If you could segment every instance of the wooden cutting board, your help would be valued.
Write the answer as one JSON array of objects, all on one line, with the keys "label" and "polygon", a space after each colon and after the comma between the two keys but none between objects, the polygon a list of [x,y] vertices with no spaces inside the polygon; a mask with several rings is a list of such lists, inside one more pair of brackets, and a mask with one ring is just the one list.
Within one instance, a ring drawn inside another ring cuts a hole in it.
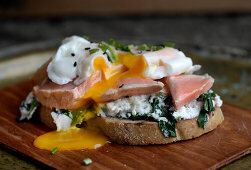
[{"label": "wooden cutting board", "polygon": [[[16,118],[20,117],[18,108],[21,102],[32,88],[31,83],[26,81],[7,88],[0,91],[0,143],[22,155],[28,156],[29,158],[37,161],[48,167],[52,167],[58,169],[140,169],[201,169],[210,168],[214,169],[222,166],[251,152],[251,111],[246,110],[229,104],[224,104],[222,108],[225,118],[224,122],[215,130],[196,139],[165,145],[135,146],[130,146],[113,144],[109,144],[96,150],[64,151],[58,151],[55,155],[51,155],[49,151],[37,149],[32,144],[35,138],[40,135],[46,133],[49,129],[35,120],[31,122],[20,123],[16,122]],[[88,157],[93,160],[93,164],[86,166],[82,165],[82,160]]]}]

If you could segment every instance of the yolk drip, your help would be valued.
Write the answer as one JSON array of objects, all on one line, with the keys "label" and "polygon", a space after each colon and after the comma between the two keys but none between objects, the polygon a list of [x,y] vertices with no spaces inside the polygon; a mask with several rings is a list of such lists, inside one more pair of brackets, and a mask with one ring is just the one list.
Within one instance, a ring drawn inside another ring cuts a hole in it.
[{"label": "yolk drip", "polygon": [[91,149],[95,149],[106,144],[108,140],[107,137],[102,134],[99,129],[92,125],[96,123],[93,123],[91,119],[88,123],[88,128],[82,128],[78,129],[78,128],[71,129],[64,131],[55,131],[49,132],[36,138],[34,142],[34,146],[41,149],[45,149],[51,151],[56,147],[60,150],[72,150]]},{"label": "yolk drip", "polygon": [[101,102],[100,98],[102,94],[108,90],[113,88],[117,81],[119,81],[123,79],[137,77],[142,77],[143,79],[143,73],[145,70],[147,66],[147,64],[143,56],[132,56],[128,53],[124,53],[122,54],[118,54],[119,58],[119,60],[112,64],[112,67],[108,67],[105,63],[105,61],[103,57],[97,57],[94,61],[94,66],[95,70],[101,70],[103,75],[102,76],[102,80],[94,85],[83,97],[82,100],[84,101],[90,99],[91,99],[97,103]]},{"label": "yolk drip", "polygon": [[[132,56],[128,53],[124,53],[122,54],[118,54],[119,60],[114,63],[113,62],[111,67],[107,66],[103,57],[97,57],[94,61],[94,67],[96,71],[99,70],[102,72],[102,80],[91,87],[85,95],[84,95],[80,104],[87,102],[91,100],[97,102],[95,103],[100,103],[100,96],[105,92],[110,89],[114,88],[116,82],[127,78],[140,77],[144,78],[143,73],[147,66],[147,64],[143,56]],[[60,150],[71,150],[90,149],[94,149],[105,144],[108,139],[101,133],[97,127],[95,127],[95,122],[91,121],[94,119],[90,119],[92,120],[87,121],[88,124],[87,128],[79,128],[81,129],[74,128],[64,131],[53,131],[40,136],[34,141],[34,146],[35,146],[41,149],[52,150],[56,147]],[[83,113],[82,117],[85,121],[88,119],[85,117],[93,118],[92,114],[86,114],[85,112],[85,116]],[[72,123],[72,127],[77,124]],[[79,122],[76,123],[81,123],[79,118]],[[72,112],[74,115],[74,109]],[[79,112],[76,109],[75,112]],[[100,110],[96,110],[96,112]]]}]

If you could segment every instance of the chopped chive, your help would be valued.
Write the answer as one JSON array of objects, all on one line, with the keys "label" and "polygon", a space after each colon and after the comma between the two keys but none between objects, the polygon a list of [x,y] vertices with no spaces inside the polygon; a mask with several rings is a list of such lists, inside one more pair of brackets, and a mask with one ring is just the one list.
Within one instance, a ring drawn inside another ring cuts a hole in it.
[{"label": "chopped chive", "polygon": [[163,44],[165,47],[169,47],[174,48],[175,44],[170,42],[163,42]]},{"label": "chopped chive", "polygon": [[144,51],[148,49],[148,46],[145,44],[141,44],[143,45],[138,46],[137,50]]},{"label": "chopped chive", "polygon": [[108,60],[112,63],[114,62],[114,60],[112,56],[111,57],[110,53],[105,53],[107,56]]},{"label": "chopped chive", "polygon": [[53,155],[57,152],[58,148],[56,146],[51,153],[51,155]]},{"label": "chopped chive", "polygon": [[152,46],[150,47],[151,51],[157,51],[157,47],[156,46]]},{"label": "chopped chive", "polygon": [[129,53],[132,55],[136,55],[130,50]]},{"label": "chopped chive", "polygon": [[109,45],[115,46],[115,44],[116,44],[114,39],[110,39],[108,42]]},{"label": "chopped chive", "polygon": [[93,54],[99,51],[99,49],[95,48],[97,49],[90,49],[89,52],[91,54]]},{"label": "chopped chive", "polygon": [[148,49],[151,50],[153,49],[153,45],[149,44],[147,44]]},{"label": "chopped chive", "polygon": [[[112,46],[107,43],[103,41],[101,41],[98,46],[98,47],[102,49],[103,52],[106,52],[106,53],[109,58],[110,58],[111,62],[117,61],[118,59],[118,58],[117,54],[115,50]],[[108,50],[110,53],[111,54],[107,53],[106,51]]]},{"label": "chopped chive", "polygon": [[89,41],[91,39],[87,36],[83,35],[82,37],[87,40]]},{"label": "chopped chive", "polygon": [[157,46],[156,49],[156,51],[163,49],[163,46]]},{"label": "chopped chive", "polygon": [[113,59],[116,61],[118,60],[118,57],[116,52],[112,46],[109,46],[108,49],[109,50],[111,54]]},{"label": "chopped chive", "polygon": [[116,50],[120,50],[124,51],[124,50],[126,47],[126,45],[122,43],[116,43],[115,46]]},{"label": "chopped chive", "polygon": [[131,44],[127,46],[128,50],[131,55],[136,55],[131,51],[134,47],[135,46]]},{"label": "chopped chive", "polygon": [[83,164],[86,165],[88,165],[92,163],[92,160],[89,158],[87,158],[83,160]]},{"label": "chopped chive", "polygon": [[134,48],[134,45],[131,44],[126,47],[130,50]]},{"label": "chopped chive", "polygon": [[106,51],[108,48],[109,44],[108,44],[103,41],[101,41],[98,46],[100,48],[102,48],[100,49],[104,52],[106,52]]}]

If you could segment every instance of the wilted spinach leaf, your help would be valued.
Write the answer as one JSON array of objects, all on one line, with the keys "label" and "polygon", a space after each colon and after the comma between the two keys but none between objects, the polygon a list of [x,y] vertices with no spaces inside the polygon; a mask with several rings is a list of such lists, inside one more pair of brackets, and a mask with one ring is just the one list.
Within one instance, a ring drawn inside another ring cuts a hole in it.
[{"label": "wilted spinach leaf", "polygon": [[213,102],[213,98],[217,96],[216,95],[213,91],[209,90],[208,91],[201,95],[198,100],[202,100],[200,101],[204,102],[203,107],[200,112],[199,115],[197,122],[199,126],[200,127],[204,129],[209,118],[209,113],[212,112],[214,116],[215,107],[214,109]]},{"label": "wilted spinach leaf", "polygon": [[176,122],[174,121],[172,122],[168,120],[166,121],[160,120],[159,123],[159,127],[162,132],[163,133],[165,137],[176,137],[176,130],[175,132]]},{"label": "wilted spinach leaf", "polygon": [[197,122],[198,122],[199,127],[205,129],[205,126],[209,118],[209,117],[208,113],[204,110],[205,111],[201,111],[198,118]]}]

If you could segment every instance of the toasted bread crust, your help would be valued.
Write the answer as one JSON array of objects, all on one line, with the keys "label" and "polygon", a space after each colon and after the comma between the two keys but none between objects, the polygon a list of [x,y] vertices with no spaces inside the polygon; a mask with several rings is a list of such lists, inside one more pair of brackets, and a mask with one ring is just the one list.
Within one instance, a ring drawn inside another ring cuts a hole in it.
[{"label": "toasted bread crust", "polygon": [[46,125],[47,126],[51,128],[52,129],[57,129],[56,124],[55,124],[51,115],[52,109],[49,108],[44,106],[41,106],[39,113],[40,121]]},{"label": "toasted bread crust", "polygon": [[[191,139],[202,135],[214,129],[224,121],[224,117],[220,108],[217,108],[213,117],[210,113],[209,119],[206,125],[205,129],[200,128],[197,123],[197,117],[191,119],[183,120],[179,121],[176,125],[176,133],[177,137],[173,137],[167,138],[163,135],[158,126],[158,122],[142,121],[136,121],[113,118],[98,117],[95,119],[101,129],[113,142],[121,144],[136,145],[161,144],[165,144],[174,142],[178,141]],[[53,129],[56,129],[56,127],[51,116],[51,109],[42,106],[40,112],[40,119],[44,124]]]},{"label": "toasted bread crust", "polygon": [[167,138],[163,135],[158,126],[158,122],[142,121],[138,121],[124,120],[113,118],[109,118],[97,117],[98,124],[104,133],[114,142],[121,144],[137,145],[160,144],[164,144],[171,143],[176,141],[192,139],[215,129],[218,125],[222,123],[224,119],[224,117],[220,108],[217,108],[213,117],[211,113],[209,119],[206,125],[205,129],[200,128],[197,123],[197,117],[192,119],[183,120],[179,121],[176,125],[176,133],[177,137],[173,137]]}]

